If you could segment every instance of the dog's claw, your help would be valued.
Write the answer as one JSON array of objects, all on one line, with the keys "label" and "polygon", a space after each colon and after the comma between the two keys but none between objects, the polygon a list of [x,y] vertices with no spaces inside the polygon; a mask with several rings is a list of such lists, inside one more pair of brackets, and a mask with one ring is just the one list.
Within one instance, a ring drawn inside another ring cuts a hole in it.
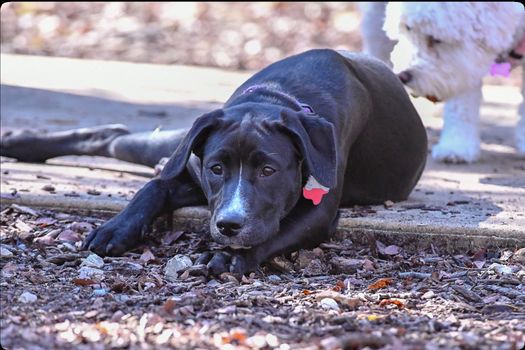
[{"label": "dog's claw", "polygon": [[207,265],[211,258],[211,253],[209,252],[203,252],[205,253],[201,253],[201,254],[196,260],[194,265]]},{"label": "dog's claw", "polygon": [[239,255],[234,255],[232,258],[230,268],[230,272],[234,274],[243,275],[248,269],[247,263],[245,258]]},{"label": "dog's claw", "polygon": [[195,266],[201,264],[206,265],[211,275],[218,276],[225,272],[229,272],[241,276],[257,267],[257,266],[250,266],[248,259],[242,255],[235,252],[232,253],[224,251],[219,251],[215,252],[205,252],[200,255],[195,262]]},{"label": "dog's claw", "polygon": [[211,274],[218,276],[222,273],[230,271],[229,270],[227,266],[227,265],[230,259],[230,256],[223,252],[218,252],[214,254],[214,255],[208,263],[207,266]]}]

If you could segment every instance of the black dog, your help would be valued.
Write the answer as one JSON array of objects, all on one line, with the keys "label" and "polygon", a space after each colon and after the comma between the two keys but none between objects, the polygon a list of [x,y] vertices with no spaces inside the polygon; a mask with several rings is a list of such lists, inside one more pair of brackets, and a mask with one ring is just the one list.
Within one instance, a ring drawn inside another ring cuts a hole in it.
[{"label": "black dog", "polygon": [[48,158],[68,154],[104,155],[152,166],[162,157],[171,156],[160,175],[144,186],[122,212],[89,234],[83,246],[101,255],[120,254],[137,245],[154,219],[160,215],[181,207],[208,204],[211,214],[210,230],[213,240],[228,247],[223,251],[205,254],[199,261],[207,263],[214,274],[226,271],[242,273],[255,269],[266,258],[303,247],[312,247],[329,238],[336,228],[338,207],[356,204],[378,204],[386,200],[399,201],[407,198],[423,171],[427,152],[426,132],[400,81],[386,66],[377,61],[358,54],[343,54],[330,50],[313,50],[280,61],[260,71],[238,88],[221,109],[213,111],[198,118],[189,131],[160,132],[156,137],[146,134],[129,134],[124,128],[109,126],[39,135],[29,132],[7,135],[2,140],[2,155],[29,161],[43,161]]}]

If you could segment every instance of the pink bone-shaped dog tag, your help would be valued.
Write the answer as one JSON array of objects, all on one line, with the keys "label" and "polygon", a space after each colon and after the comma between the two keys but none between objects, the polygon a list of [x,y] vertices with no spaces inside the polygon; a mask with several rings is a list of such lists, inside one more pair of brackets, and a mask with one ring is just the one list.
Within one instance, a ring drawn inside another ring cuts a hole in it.
[{"label": "pink bone-shaped dog tag", "polygon": [[321,201],[323,196],[329,192],[329,188],[321,185],[314,177],[310,175],[306,184],[303,189],[303,196],[307,199],[311,199],[314,205],[318,205]]}]

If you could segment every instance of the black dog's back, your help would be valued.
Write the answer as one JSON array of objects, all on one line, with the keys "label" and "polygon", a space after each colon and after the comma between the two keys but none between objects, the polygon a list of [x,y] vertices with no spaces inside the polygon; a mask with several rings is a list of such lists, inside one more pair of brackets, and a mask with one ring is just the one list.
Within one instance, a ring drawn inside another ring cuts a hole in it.
[{"label": "black dog's back", "polygon": [[345,185],[342,205],[363,204],[378,204],[387,200],[398,201],[405,200],[417,183],[425,167],[427,152],[427,135],[420,118],[403,86],[399,80],[388,67],[378,60],[357,54],[346,54],[349,64],[355,72],[356,76],[365,87],[371,100],[368,123],[350,150],[347,171],[345,177]]},{"label": "black dog's back", "polygon": [[334,124],[339,142],[339,155],[349,155],[338,162],[345,169],[338,169],[344,173],[344,188],[340,205],[367,204],[376,204],[389,200],[398,201],[406,199],[416,184],[425,166],[427,147],[426,131],[402,84],[392,71],[380,61],[362,54],[344,53],[326,49],[319,49],[305,52],[274,63],[256,74],[239,87],[224,106],[229,106],[244,102],[240,96],[251,86],[272,85],[312,107],[315,113]]}]

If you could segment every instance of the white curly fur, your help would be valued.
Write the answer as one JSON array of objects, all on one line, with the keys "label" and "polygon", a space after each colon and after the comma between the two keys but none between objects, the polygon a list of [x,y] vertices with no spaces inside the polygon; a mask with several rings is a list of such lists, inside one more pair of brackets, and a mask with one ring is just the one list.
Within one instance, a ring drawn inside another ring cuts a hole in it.
[{"label": "white curly fur", "polygon": [[[363,21],[362,25],[365,47],[377,45],[381,45],[377,38],[380,34],[364,27],[376,23],[366,16],[376,16],[384,19],[383,28],[390,45],[396,44],[391,56],[395,73],[405,71],[410,73],[412,79],[406,83],[414,95],[423,96],[430,96],[446,102],[444,110],[444,125],[439,143],[434,148],[432,154],[435,160],[454,162],[473,162],[479,158],[480,141],[478,128],[482,78],[488,73],[491,65],[499,54],[509,51],[525,34],[525,12],[522,4],[515,2],[429,2],[425,3],[412,2],[375,5],[376,11],[363,11]],[[525,155],[525,101],[519,109],[521,119],[516,129],[516,142],[518,151]],[[365,51],[373,55],[378,49],[369,49]],[[375,37],[367,36],[369,32],[375,32]]]}]

